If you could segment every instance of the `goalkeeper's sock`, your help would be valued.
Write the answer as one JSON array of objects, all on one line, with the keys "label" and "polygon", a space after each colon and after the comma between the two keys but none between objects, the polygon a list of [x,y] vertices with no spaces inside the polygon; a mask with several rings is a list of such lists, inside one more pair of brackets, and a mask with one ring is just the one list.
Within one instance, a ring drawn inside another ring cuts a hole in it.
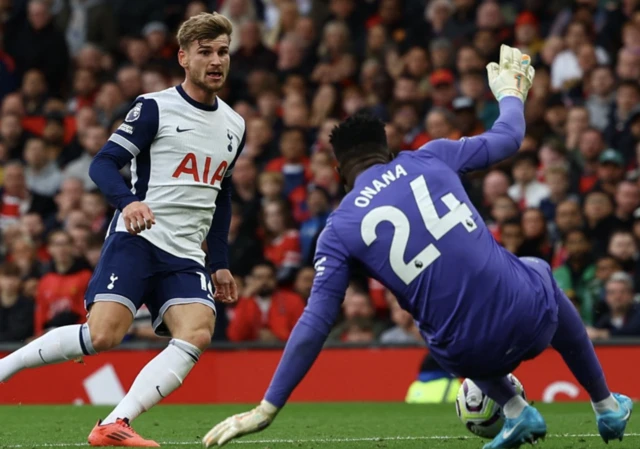
[{"label": "goalkeeper's sock", "polygon": [[507,376],[504,377],[480,380],[472,379],[473,381],[483,393],[492,399],[503,408],[513,397],[519,396],[516,391],[514,386]]},{"label": "goalkeeper's sock", "polygon": [[148,363],[138,375],[128,393],[116,407],[105,419],[102,424],[114,423],[118,418],[127,418],[132,421],[141,414],[149,409],[179,387],[198,360],[201,352],[197,347],[183,340],[172,339],[167,348]]},{"label": "goalkeeper's sock", "polygon": [[0,382],[4,382],[23,369],[58,363],[79,358],[83,356],[96,354],[91,341],[88,324],[72,325],[56,328],[0,360]]},{"label": "goalkeeper's sock", "polygon": [[520,416],[520,415],[528,405],[528,404],[520,395],[516,395],[509,400],[503,407],[503,411],[505,418],[510,419],[514,419]]},{"label": "goalkeeper's sock", "polygon": [[558,328],[551,342],[552,347],[558,351],[577,380],[583,386],[590,396],[592,402],[597,403],[607,399],[611,394],[606,382],[604,373],[595,352],[593,345],[588,336],[584,325],[574,306],[564,294],[556,288],[558,308]]},{"label": "goalkeeper's sock", "polygon": [[619,404],[617,400],[611,394],[606,398],[597,402],[592,402],[592,406],[594,411],[598,414],[602,414],[608,411],[612,411],[617,412],[619,409]]}]

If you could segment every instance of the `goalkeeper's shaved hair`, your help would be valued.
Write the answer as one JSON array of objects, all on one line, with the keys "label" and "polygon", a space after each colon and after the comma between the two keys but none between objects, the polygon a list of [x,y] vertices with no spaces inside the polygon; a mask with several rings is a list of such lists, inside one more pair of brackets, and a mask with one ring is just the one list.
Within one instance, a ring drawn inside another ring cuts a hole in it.
[{"label": "goalkeeper's shaved hair", "polygon": [[393,155],[388,146],[384,123],[376,117],[366,112],[358,112],[334,128],[330,136],[330,140],[338,165],[338,170],[347,190],[351,189],[357,175],[371,166],[381,163],[387,163],[393,159]]}]

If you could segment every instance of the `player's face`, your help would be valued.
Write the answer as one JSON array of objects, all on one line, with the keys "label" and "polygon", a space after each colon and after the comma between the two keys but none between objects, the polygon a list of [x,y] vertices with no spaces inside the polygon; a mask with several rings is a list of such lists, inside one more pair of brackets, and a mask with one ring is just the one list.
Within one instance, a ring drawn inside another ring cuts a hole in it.
[{"label": "player's face", "polygon": [[9,275],[0,275],[0,287],[4,293],[15,294],[19,292],[20,288],[21,281],[19,276]]},{"label": "player's face", "polygon": [[228,75],[230,64],[230,60],[229,49],[230,39],[228,35],[221,35],[214,39],[210,40],[203,40],[192,42],[187,51],[180,50],[180,57],[181,63],[185,69],[187,78],[195,85],[208,93],[216,93],[222,88]]}]

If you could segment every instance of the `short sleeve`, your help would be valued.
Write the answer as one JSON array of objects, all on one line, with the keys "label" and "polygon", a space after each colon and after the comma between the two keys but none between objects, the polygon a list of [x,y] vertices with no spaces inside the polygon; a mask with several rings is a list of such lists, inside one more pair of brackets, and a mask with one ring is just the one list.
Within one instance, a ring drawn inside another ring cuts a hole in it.
[{"label": "short sleeve", "polygon": [[141,153],[148,151],[157,134],[159,126],[159,109],[155,100],[142,97],[138,97],[129,110],[124,121],[110,137],[109,140],[117,144],[125,149],[135,157]]}]

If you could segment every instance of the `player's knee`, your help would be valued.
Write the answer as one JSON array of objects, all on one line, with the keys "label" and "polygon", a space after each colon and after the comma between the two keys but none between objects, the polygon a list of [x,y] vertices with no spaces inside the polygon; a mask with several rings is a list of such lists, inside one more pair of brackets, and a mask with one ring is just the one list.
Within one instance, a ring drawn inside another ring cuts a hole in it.
[{"label": "player's knee", "polygon": [[178,336],[174,336],[174,337],[187,342],[198,348],[200,351],[204,351],[210,345],[212,338],[212,331],[206,328],[201,328],[184,332],[183,335]]},{"label": "player's knee", "polygon": [[121,342],[122,338],[114,332],[104,329],[99,329],[94,332],[91,328],[91,340],[93,347],[96,352],[100,352],[107,351],[114,348]]}]

